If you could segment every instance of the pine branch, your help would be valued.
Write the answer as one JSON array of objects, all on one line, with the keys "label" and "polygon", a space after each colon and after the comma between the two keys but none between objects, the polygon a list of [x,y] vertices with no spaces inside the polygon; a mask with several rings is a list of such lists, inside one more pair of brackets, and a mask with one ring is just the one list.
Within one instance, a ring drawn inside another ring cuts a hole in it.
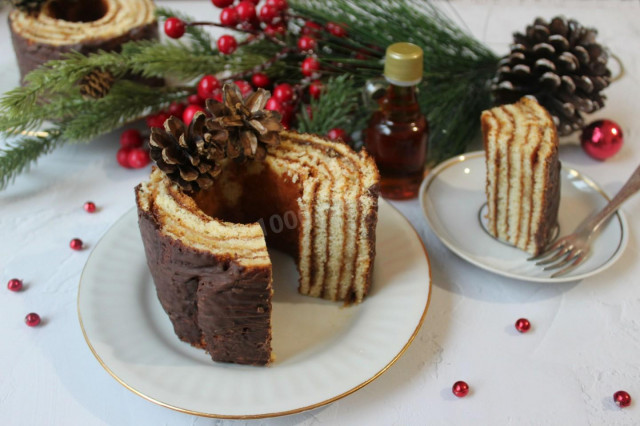
[{"label": "pine branch", "polygon": [[48,153],[64,143],[60,133],[57,129],[52,129],[33,135],[25,135],[17,137],[17,140],[10,142],[4,147],[0,149],[0,190],[5,188],[8,184],[14,181],[17,175],[28,170],[31,164],[35,163],[40,156]]},{"label": "pine branch", "polygon": [[[216,50],[212,47],[213,45],[212,39],[210,34],[206,32],[203,28],[194,26],[186,26],[186,34],[189,35],[193,42],[190,50],[194,53],[205,55],[212,55],[216,53]],[[155,12],[156,16],[165,20],[170,17],[176,17],[185,22],[189,22],[193,19],[191,17],[179,11],[168,8],[158,7]]]}]

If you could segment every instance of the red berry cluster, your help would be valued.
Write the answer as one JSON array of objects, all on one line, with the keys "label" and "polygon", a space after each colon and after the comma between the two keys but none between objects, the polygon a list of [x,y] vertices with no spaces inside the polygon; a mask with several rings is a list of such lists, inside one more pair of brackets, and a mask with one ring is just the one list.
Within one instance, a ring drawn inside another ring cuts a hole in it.
[{"label": "red berry cluster", "polygon": [[[144,140],[141,132],[135,129],[130,129],[125,131],[121,134],[120,141],[121,146],[116,155],[116,159],[121,166],[127,168],[142,168],[146,166],[150,163],[149,151],[144,146]],[[154,116],[147,117],[147,124],[151,127],[162,127],[164,122],[169,116],[164,111]]]}]

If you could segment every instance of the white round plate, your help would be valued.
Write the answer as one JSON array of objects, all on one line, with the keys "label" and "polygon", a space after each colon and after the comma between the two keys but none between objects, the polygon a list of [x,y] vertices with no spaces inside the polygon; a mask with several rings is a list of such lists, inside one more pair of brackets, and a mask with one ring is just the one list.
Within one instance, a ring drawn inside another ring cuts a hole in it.
[{"label": "white round plate", "polygon": [[371,293],[361,304],[345,308],[342,304],[299,295],[297,291],[298,276],[293,260],[280,252],[272,251],[274,290],[272,319],[274,363],[267,367],[245,366],[212,362],[208,354],[181,341],[175,336],[171,323],[157,299],[153,282],[148,269],[138,228],[135,209],[128,212],[111,228],[93,250],[82,274],[78,297],[78,310],[81,327],[88,345],[100,363],[116,380],[135,393],[155,403],[180,411],[202,416],[226,418],[257,418],[291,414],[318,407],[341,398],[361,388],[379,376],[404,353],[416,335],[426,315],[431,293],[430,267],[423,244],[407,220],[389,204],[381,200],[377,231],[376,258]]},{"label": "white round plate", "polygon": [[[553,283],[579,280],[593,275],[609,267],[619,258],[627,244],[628,236],[626,220],[620,211],[615,214],[592,242],[592,253],[582,265],[564,276],[549,278],[553,271],[544,271],[542,266],[536,266],[534,262],[528,260],[529,254],[497,240],[486,232],[486,197],[485,192],[486,172],[484,150],[455,157],[439,165],[423,181],[420,191],[420,202],[429,225],[438,238],[451,250],[465,260],[479,267],[504,276],[522,280]],[[558,215],[559,235],[570,234],[583,219],[604,206],[609,200],[605,193],[590,179],[575,170],[563,166],[561,170],[561,198]]]}]

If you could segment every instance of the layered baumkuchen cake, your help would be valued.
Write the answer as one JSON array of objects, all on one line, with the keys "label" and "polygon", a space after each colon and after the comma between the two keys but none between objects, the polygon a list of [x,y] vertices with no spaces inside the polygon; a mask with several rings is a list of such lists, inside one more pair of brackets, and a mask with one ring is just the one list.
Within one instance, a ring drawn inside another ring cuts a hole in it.
[{"label": "layered baumkuchen cake", "polygon": [[558,140],[555,126],[549,114],[534,98],[525,97],[516,103],[497,107],[483,112],[481,118],[485,149],[487,174],[486,189],[488,208],[488,228],[491,234],[500,239],[534,255],[538,254],[548,243],[552,237],[556,226],[560,195],[558,148]]},{"label": "layered baumkuchen cake", "polygon": [[337,301],[362,302],[371,284],[374,257],[379,185],[379,176],[374,162],[365,151],[357,153],[344,143],[332,142],[313,135],[281,132],[279,145],[268,147],[265,159],[244,162],[224,161],[211,187],[196,193],[185,191],[156,167],[147,181],[136,188],[139,222],[148,262],[161,304],[169,316],[180,339],[207,350],[215,361],[262,365],[271,360],[270,336],[271,292],[278,292],[278,282],[272,287],[272,265],[267,250],[267,245],[283,250],[294,258],[299,272],[299,290],[301,294]]},{"label": "layered baumkuchen cake", "polygon": [[13,44],[22,78],[33,69],[50,60],[61,58],[63,54],[75,51],[86,54],[102,50],[109,51],[118,50],[124,42],[158,38],[158,33],[154,2],[149,0],[47,0],[39,10],[29,11],[14,9],[9,16],[10,28]]}]

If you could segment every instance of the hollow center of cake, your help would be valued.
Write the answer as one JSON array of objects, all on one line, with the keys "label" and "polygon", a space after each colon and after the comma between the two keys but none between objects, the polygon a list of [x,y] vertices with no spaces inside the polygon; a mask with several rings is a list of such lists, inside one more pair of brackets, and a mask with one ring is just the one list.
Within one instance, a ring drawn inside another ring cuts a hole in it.
[{"label": "hollow center of cake", "polygon": [[54,0],[48,4],[46,11],[53,18],[71,22],[91,22],[96,21],[105,16],[108,10],[108,6],[104,0]]}]

